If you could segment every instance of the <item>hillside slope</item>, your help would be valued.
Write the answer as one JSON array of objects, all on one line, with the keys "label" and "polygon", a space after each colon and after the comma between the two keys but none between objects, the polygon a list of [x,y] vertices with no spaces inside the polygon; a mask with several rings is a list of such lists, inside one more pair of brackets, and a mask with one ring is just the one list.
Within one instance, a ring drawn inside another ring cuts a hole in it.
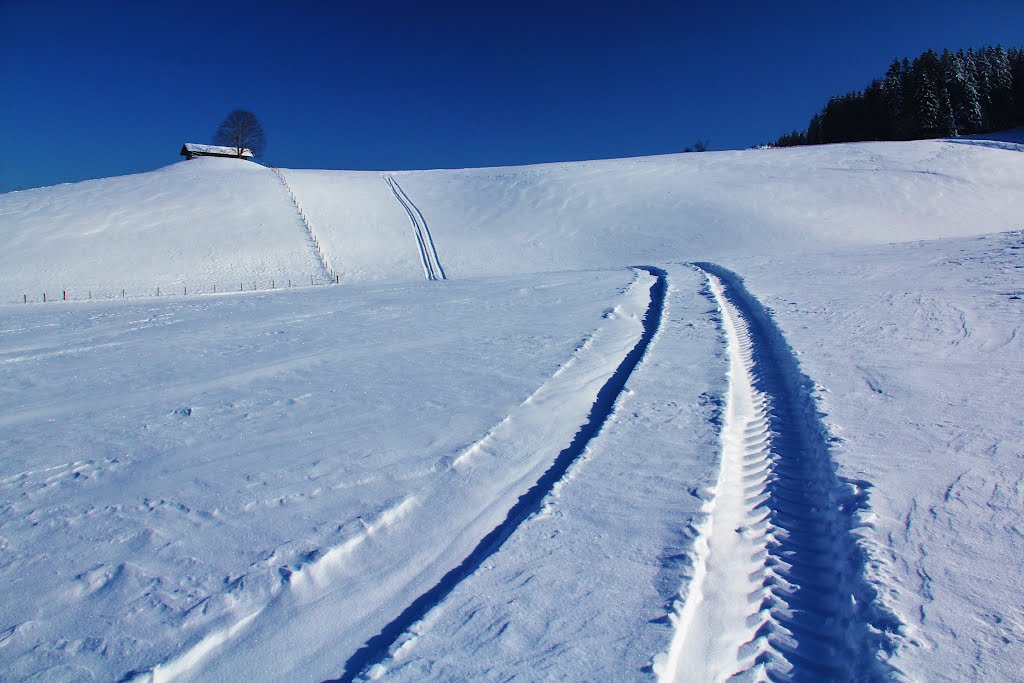
[{"label": "hillside slope", "polygon": [[0,671],[18,680],[362,680],[504,680],[514,675],[562,680],[828,680],[1017,680],[1024,650],[1024,591],[1016,567],[1023,566],[1024,341],[1021,332],[1024,146],[1012,141],[960,140],[682,155],[501,169],[407,172],[280,171],[346,285],[195,297],[195,289],[268,287],[268,279],[323,272],[284,183],[268,168],[226,160],[196,160],[145,174],[0,196],[0,301],[20,301],[21,286],[90,285],[109,298],[128,280],[146,297],[153,283],[190,284],[189,296],[4,307],[0,339],[0,611]]},{"label": "hillside slope", "polygon": [[493,270],[528,272],[675,260],[727,259],[734,255],[754,253],[786,254],[847,244],[862,245],[978,234],[1015,228],[1024,214],[1024,145],[998,149],[943,141],[835,145],[796,149],[690,154],[504,169],[482,169],[395,174],[426,217],[450,277],[488,273]]},{"label": "hillside slope", "polygon": [[[980,234],[1017,228],[1024,211],[1024,144],[978,140],[833,145],[792,149],[707,153],[502,168],[398,172],[394,173],[297,170],[282,171],[344,282],[417,280],[423,277],[415,227],[385,178],[394,177],[425,223],[448,278],[580,269],[662,261],[717,259],[753,252],[781,254],[847,245],[862,245]],[[0,256],[0,301],[15,302],[67,289],[78,299],[90,288],[98,295],[166,291],[270,287],[271,281],[305,281],[320,269],[284,187],[268,168],[229,160],[204,159],[178,163],[150,173],[0,195],[0,234],[7,248]]]},{"label": "hillside slope", "polygon": [[153,295],[157,286],[165,293],[213,289],[267,288],[288,278],[307,281],[311,273],[320,277],[321,268],[308,244],[307,235],[279,179],[266,167],[229,159],[203,158],[171,165],[153,172],[63,185],[0,195],[0,237],[5,247],[0,253],[0,302],[21,301],[23,293],[38,301],[46,291],[52,300],[68,289],[70,298],[85,298],[91,289],[95,296],[130,295]]}]

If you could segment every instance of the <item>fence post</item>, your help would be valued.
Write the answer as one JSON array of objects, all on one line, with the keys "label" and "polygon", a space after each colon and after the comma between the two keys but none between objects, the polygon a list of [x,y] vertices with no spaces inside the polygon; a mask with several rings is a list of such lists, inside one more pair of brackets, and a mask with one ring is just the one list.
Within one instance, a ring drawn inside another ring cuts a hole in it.
[{"label": "fence post", "polygon": [[122,298],[125,298],[125,290],[123,287],[122,292]]},{"label": "fence post", "polygon": [[67,290],[63,290],[63,300],[65,301],[67,300],[66,291]]},{"label": "fence post", "polygon": [[213,287],[213,292],[216,293],[216,284],[214,284]]},{"label": "fence post", "polygon": [[89,300],[92,300],[92,294],[90,289],[89,292]]},{"label": "fence post", "polygon": [[45,303],[47,301],[46,294],[44,291],[43,296],[43,302]]},{"label": "fence post", "polygon": [[27,303],[27,294],[23,294],[23,303]]},{"label": "fence post", "polygon": [[314,283],[314,277],[311,273],[310,279],[311,287]]},{"label": "fence post", "polygon": [[187,295],[187,285],[185,285],[184,288],[184,295]]},{"label": "fence post", "polygon": [[276,289],[275,282],[272,278],[272,289]]},{"label": "fence post", "polygon": [[156,294],[159,298],[160,294],[160,287],[158,286],[156,290]]}]

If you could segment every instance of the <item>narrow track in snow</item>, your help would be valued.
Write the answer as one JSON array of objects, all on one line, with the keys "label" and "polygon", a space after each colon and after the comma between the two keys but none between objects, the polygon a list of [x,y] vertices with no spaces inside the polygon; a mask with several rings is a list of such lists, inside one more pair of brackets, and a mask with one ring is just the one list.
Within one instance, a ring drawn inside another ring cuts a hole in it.
[{"label": "narrow track in snow", "polygon": [[542,507],[545,498],[585,451],[588,445],[600,432],[613,413],[618,399],[625,389],[627,381],[644,356],[661,323],[668,287],[666,274],[657,268],[637,267],[656,278],[650,286],[650,299],[642,321],[642,335],[598,392],[584,424],[580,426],[572,440],[556,457],[552,464],[509,510],[504,520],[484,537],[461,563],[449,571],[432,587],[416,599],[349,658],[340,677],[330,682],[349,682],[374,677],[373,669],[389,658],[392,647],[432,609],[443,601],[490,557],[497,553],[519,526]]},{"label": "narrow track in snow", "polygon": [[827,431],[820,421],[812,395],[812,387],[771,318],[734,273],[713,264],[701,263],[695,265],[706,273],[713,297],[720,309],[729,358],[729,384],[721,441],[721,472],[695,545],[695,569],[674,619],[676,630],[668,655],[656,666],[661,681],[718,680],[793,681],[852,680],[882,680],[892,673],[883,658],[893,647],[888,636],[899,623],[877,605],[875,591],[864,578],[865,556],[855,539],[856,515],[866,507],[867,482],[839,479],[829,452]]},{"label": "narrow track in snow", "polygon": [[439,260],[432,236],[423,215],[397,182],[392,175],[382,176],[396,198],[405,210],[412,224],[425,276],[429,280],[443,280],[447,279]]}]

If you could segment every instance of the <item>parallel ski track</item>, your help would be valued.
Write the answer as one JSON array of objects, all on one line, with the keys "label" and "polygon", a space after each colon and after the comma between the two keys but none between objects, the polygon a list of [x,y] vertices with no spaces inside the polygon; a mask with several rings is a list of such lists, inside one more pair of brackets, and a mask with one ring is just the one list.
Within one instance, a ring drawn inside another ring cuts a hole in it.
[{"label": "parallel ski track", "polygon": [[429,611],[440,603],[464,580],[475,572],[487,559],[495,554],[525,520],[541,509],[544,500],[601,430],[614,411],[615,405],[629,378],[644,356],[660,325],[667,291],[667,274],[653,267],[637,267],[656,277],[650,291],[650,301],[643,320],[643,331],[640,338],[597,394],[586,421],[579,429],[570,444],[558,454],[552,464],[529,490],[524,493],[510,509],[502,522],[484,537],[461,563],[442,577],[438,583],[417,598],[396,617],[349,658],[340,677],[328,683],[355,681],[388,657],[391,646],[417,622],[424,618]]},{"label": "parallel ski track", "polygon": [[712,263],[696,263],[708,277],[714,298],[721,310],[731,358],[730,396],[723,433],[723,470],[709,508],[709,519],[695,545],[697,558],[693,581],[675,620],[677,632],[664,670],[659,671],[662,680],[753,680],[764,681],[885,680],[897,673],[885,662],[900,622],[877,603],[875,589],[865,580],[865,553],[856,542],[857,513],[865,509],[869,483],[838,478],[829,450],[829,437],[815,406],[811,384],[769,314],[744,287],[740,276]]},{"label": "parallel ski track", "polygon": [[270,168],[279,178],[290,199],[292,204],[298,215],[299,221],[305,229],[312,249],[323,269],[323,275],[329,283],[339,283],[340,276],[330,262],[323,250],[313,227],[286,178],[280,168],[272,167]]},{"label": "parallel ski track", "polygon": [[405,210],[412,224],[425,275],[428,280],[443,280],[447,279],[439,260],[433,239],[423,215],[397,182],[392,175],[382,176],[396,198]]}]

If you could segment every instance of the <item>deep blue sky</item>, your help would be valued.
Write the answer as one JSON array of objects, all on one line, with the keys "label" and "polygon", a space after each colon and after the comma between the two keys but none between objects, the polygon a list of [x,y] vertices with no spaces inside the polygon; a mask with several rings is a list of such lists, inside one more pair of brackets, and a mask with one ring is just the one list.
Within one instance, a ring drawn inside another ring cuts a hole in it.
[{"label": "deep blue sky", "polygon": [[264,163],[295,168],[399,169],[498,165],[678,152],[699,137],[709,139],[712,149],[745,148],[802,127],[831,95],[862,87],[884,72],[893,57],[914,56],[928,48],[1024,45],[1024,0],[945,1],[771,2],[518,1],[248,2],[0,0],[0,191],[149,170],[174,162],[183,141],[208,142],[219,121],[234,107],[251,108],[262,120],[269,138]]}]

